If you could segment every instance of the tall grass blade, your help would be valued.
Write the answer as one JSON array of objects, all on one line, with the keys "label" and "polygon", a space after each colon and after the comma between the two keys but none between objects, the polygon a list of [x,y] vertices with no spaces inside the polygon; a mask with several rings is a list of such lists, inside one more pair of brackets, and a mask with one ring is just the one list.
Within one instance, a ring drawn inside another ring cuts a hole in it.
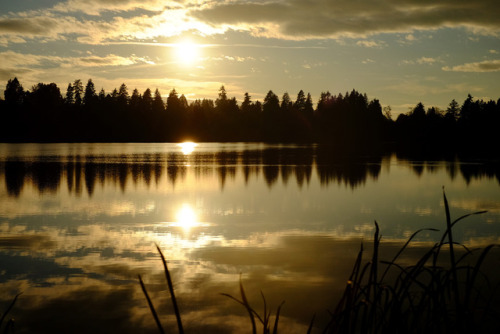
[{"label": "tall grass blade", "polygon": [[161,257],[163,264],[168,287],[170,293],[173,306],[176,317],[178,328],[179,334],[183,334],[184,332],[180,314],[175,295],[173,285],[170,274],[168,269],[166,260],[161,250],[157,244],[156,246],[158,251]]},{"label": "tall grass blade", "polygon": [[403,246],[397,253],[390,262],[384,262],[388,265],[385,270],[381,278],[381,281],[383,281],[391,266],[395,264],[396,261],[408,246],[410,243],[420,232],[425,231],[439,231],[438,229],[430,228],[424,228],[418,230],[411,235]]},{"label": "tall grass blade", "polygon": [[264,295],[262,291],[260,291],[264,306],[263,319],[263,333],[265,334],[269,332],[269,325],[270,311],[268,315],[267,310],[267,303]]},{"label": "tall grass blade", "polygon": [[[475,215],[483,214],[489,212],[484,210],[483,211],[479,211],[467,214],[464,215],[454,220],[450,225],[451,229],[460,221],[470,216]],[[445,243],[444,242],[444,240],[448,235],[448,230],[446,230],[441,239],[441,244]]]},{"label": "tall grass blade", "polygon": [[314,321],[316,316],[316,314],[313,314],[313,316],[309,325],[307,332],[307,334],[310,334],[312,330]]},{"label": "tall grass blade", "polygon": [[466,292],[465,301],[464,303],[466,307],[469,305],[472,291],[480,268],[489,251],[495,246],[493,245],[489,245],[484,249],[476,263],[476,264],[473,268],[473,270],[469,281],[466,287]]},{"label": "tall grass blade", "polygon": [[15,324],[14,319],[9,319],[9,320],[6,325],[3,332],[4,334],[8,334],[10,332],[15,333],[15,329],[14,326]]},{"label": "tall grass blade", "polygon": [[250,306],[246,297],[246,296],[242,282],[241,273],[240,275],[240,292],[242,299],[242,303],[248,311],[250,319],[251,319],[252,327],[252,333],[255,334],[256,334],[256,327],[254,315],[254,311],[253,310]]},{"label": "tall grass blade", "polygon": [[150,298],[143,281],[141,276],[139,275],[138,274],[139,281],[144,294],[146,298],[150,309],[157,325],[159,332],[163,334],[164,333],[165,333],[162,326],[157,313]]},{"label": "tall grass blade", "polygon": [[10,311],[11,311],[15,304],[18,298],[22,293],[20,293],[16,295],[6,310],[2,315],[2,317],[0,319],[0,328],[5,318]]},{"label": "tall grass blade", "polygon": [[448,202],[443,187],[443,196],[446,215],[447,231],[449,243],[450,259],[451,270],[452,280],[452,286],[453,286],[456,309],[458,313],[458,319],[460,322],[461,314],[461,308],[459,294],[458,281],[458,277],[456,267],[453,238],[452,231],[452,226]]},{"label": "tall grass blade", "polygon": [[[279,306],[278,306],[277,310],[274,324],[273,329],[273,334],[277,334],[278,332],[278,325],[280,314],[281,308],[284,303],[284,301],[283,300]],[[312,325],[311,323],[311,325],[310,328]]]}]

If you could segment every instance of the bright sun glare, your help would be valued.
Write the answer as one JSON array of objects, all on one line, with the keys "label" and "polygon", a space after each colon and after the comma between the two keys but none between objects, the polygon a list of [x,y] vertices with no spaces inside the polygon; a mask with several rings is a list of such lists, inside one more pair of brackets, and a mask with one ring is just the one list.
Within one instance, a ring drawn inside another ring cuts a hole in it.
[{"label": "bright sun glare", "polygon": [[176,44],[175,45],[175,54],[177,61],[183,64],[187,65],[192,64],[199,58],[200,50],[199,45],[188,40],[185,40]]},{"label": "bright sun glare", "polygon": [[180,147],[183,154],[188,155],[192,153],[197,145],[199,145],[193,142],[185,142],[177,144]]},{"label": "bright sun glare", "polygon": [[178,211],[176,217],[176,222],[178,226],[185,230],[188,230],[198,225],[197,219],[198,219],[196,214],[193,208],[188,204],[184,203],[180,209]]}]

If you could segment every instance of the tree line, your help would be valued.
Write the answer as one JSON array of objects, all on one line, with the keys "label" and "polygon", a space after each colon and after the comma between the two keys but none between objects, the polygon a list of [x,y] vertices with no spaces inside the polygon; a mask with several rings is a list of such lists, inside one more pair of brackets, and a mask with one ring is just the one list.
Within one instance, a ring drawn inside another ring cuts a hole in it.
[{"label": "tree line", "polygon": [[98,93],[91,78],[84,86],[80,79],[68,84],[64,95],[55,83],[39,83],[26,91],[17,78],[8,80],[4,93],[5,99],[0,100],[0,142],[174,142],[190,139],[196,141],[247,141],[297,143],[325,143],[349,149],[391,145],[395,146],[421,148],[447,148],[488,149],[499,144],[500,140],[496,132],[500,122],[500,100],[478,100],[469,95],[461,105],[453,99],[445,111],[435,107],[425,108],[421,102],[406,113],[392,120],[390,107],[383,108],[377,99],[368,100],[367,95],[354,90],[336,95],[323,91],[315,106],[310,94],[300,90],[294,101],[286,91],[280,99],[271,89],[262,102],[255,100],[246,92],[242,103],[228,96],[224,86],[220,87],[217,99],[199,99],[189,102],[185,96],[172,89],[165,101],[157,88],[154,92],[149,88],[141,93],[135,88],[131,94],[125,84],[107,94],[102,88]]}]

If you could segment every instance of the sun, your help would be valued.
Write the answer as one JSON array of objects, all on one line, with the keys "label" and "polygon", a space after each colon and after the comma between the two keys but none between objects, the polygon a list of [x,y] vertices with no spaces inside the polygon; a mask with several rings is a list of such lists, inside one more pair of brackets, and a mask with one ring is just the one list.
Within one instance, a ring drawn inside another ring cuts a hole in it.
[{"label": "sun", "polygon": [[185,65],[189,65],[195,63],[199,59],[200,55],[200,46],[190,40],[184,40],[180,42],[175,44],[174,45],[174,52],[176,60],[180,63]]}]

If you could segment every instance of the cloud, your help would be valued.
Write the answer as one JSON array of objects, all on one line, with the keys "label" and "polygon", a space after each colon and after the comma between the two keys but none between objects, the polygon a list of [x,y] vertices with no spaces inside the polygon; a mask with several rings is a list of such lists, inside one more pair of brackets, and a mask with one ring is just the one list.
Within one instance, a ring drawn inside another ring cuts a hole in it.
[{"label": "cloud", "polygon": [[413,34],[409,34],[405,36],[405,40],[411,42],[416,40],[415,36]]},{"label": "cloud", "polygon": [[149,58],[145,57],[138,57],[134,55],[127,57],[123,57],[111,54],[104,57],[95,56],[95,55],[84,57],[67,58],[67,66],[73,66],[93,67],[112,66],[125,66],[140,63],[155,64]]},{"label": "cloud", "polygon": [[[500,34],[497,2],[493,0],[482,0],[471,2],[444,0],[437,4],[413,0],[361,0],[356,2],[345,0],[313,0],[305,1],[295,0],[285,1],[277,0],[248,2],[241,0],[218,2],[145,0],[92,0],[88,1],[68,0],[49,9],[0,15],[0,43],[5,46],[8,35],[8,42],[21,42],[24,38],[59,39],[77,38],[80,43],[97,44],[113,41],[130,41],[176,36],[188,31],[208,35],[219,34],[231,30],[246,31],[256,36],[296,40],[349,37],[364,38],[371,35],[389,32],[408,33],[405,40],[413,42],[414,36],[410,33],[415,30],[431,30],[444,27],[464,27],[477,34]],[[381,47],[380,42],[365,40],[357,45],[368,47]],[[108,15],[94,16],[104,12],[128,14],[112,16]],[[74,13],[83,13],[91,16],[74,16]]]},{"label": "cloud", "polygon": [[18,43],[24,39],[36,39],[37,41],[77,39],[79,43],[94,44],[100,44],[115,41],[129,41],[151,39],[158,37],[165,37],[176,36],[186,31],[196,31],[205,34],[214,34],[224,32],[186,16],[186,9],[169,9],[164,11],[146,14],[108,17],[100,17],[91,19],[85,18],[79,18],[69,15],[63,15],[50,10],[44,10],[18,13],[7,16],[0,16],[0,32],[1,36],[0,43],[4,45],[14,42]]},{"label": "cloud", "polygon": [[33,17],[18,17],[8,18],[4,17],[0,18],[0,33],[5,34],[15,34],[29,36],[38,36],[40,35],[51,36],[53,31],[61,24],[54,17],[48,17],[37,16]]},{"label": "cloud", "polygon": [[369,48],[380,48],[386,45],[385,44],[384,42],[378,42],[371,40],[361,40],[357,42],[356,45]]},{"label": "cloud", "polygon": [[431,65],[438,61],[437,59],[429,57],[422,57],[416,60],[418,61],[415,61],[419,64],[427,64]]},{"label": "cloud", "polygon": [[12,68],[20,66],[26,67],[38,65],[45,63],[52,63],[56,66],[69,67],[77,66],[84,67],[121,66],[131,65],[139,63],[143,63],[154,64],[149,58],[132,55],[128,57],[122,57],[117,55],[111,54],[104,56],[91,55],[83,57],[64,57],[40,55],[26,54],[9,51],[0,52],[0,59],[2,59],[2,66],[8,68]]},{"label": "cloud", "polygon": [[376,1],[366,0],[356,1],[340,0],[336,1],[326,0],[313,0],[307,1],[293,0],[289,1],[248,2],[236,1],[219,3],[190,11],[191,15],[206,23],[219,27],[225,26],[229,28],[249,31],[255,36],[274,37],[295,40],[314,38],[362,37],[385,32],[410,32],[414,30],[430,30],[445,27],[465,27],[476,33],[497,34],[500,30],[500,23],[498,19],[498,10],[491,10],[499,7],[495,0],[481,0],[472,2],[445,0],[438,3],[432,3],[413,0],[382,0]]},{"label": "cloud", "polygon": [[166,7],[174,7],[176,8],[180,6],[177,2],[172,1],[154,0],[89,0],[85,1],[77,0],[69,0],[58,4],[53,7],[53,10],[61,12],[82,12],[91,15],[98,15],[103,12],[108,11],[129,11],[139,9],[145,9],[151,11],[160,11]]},{"label": "cloud", "polygon": [[460,72],[493,72],[500,71],[500,59],[495,60],[485,60],[487,61],[468,63],[451,67],[447,66],[441,68],[445,71]]},{"label": "cloud", "polygon": [[422,56],[424,57],[419,58],[415,60],[402,60],[400,63],[400,64],[405,65],[413,65],[417,64],[422,65],[428,64],[426,65],[431,65],[437,62],[440,62],[440,60],[435,58]]}]

